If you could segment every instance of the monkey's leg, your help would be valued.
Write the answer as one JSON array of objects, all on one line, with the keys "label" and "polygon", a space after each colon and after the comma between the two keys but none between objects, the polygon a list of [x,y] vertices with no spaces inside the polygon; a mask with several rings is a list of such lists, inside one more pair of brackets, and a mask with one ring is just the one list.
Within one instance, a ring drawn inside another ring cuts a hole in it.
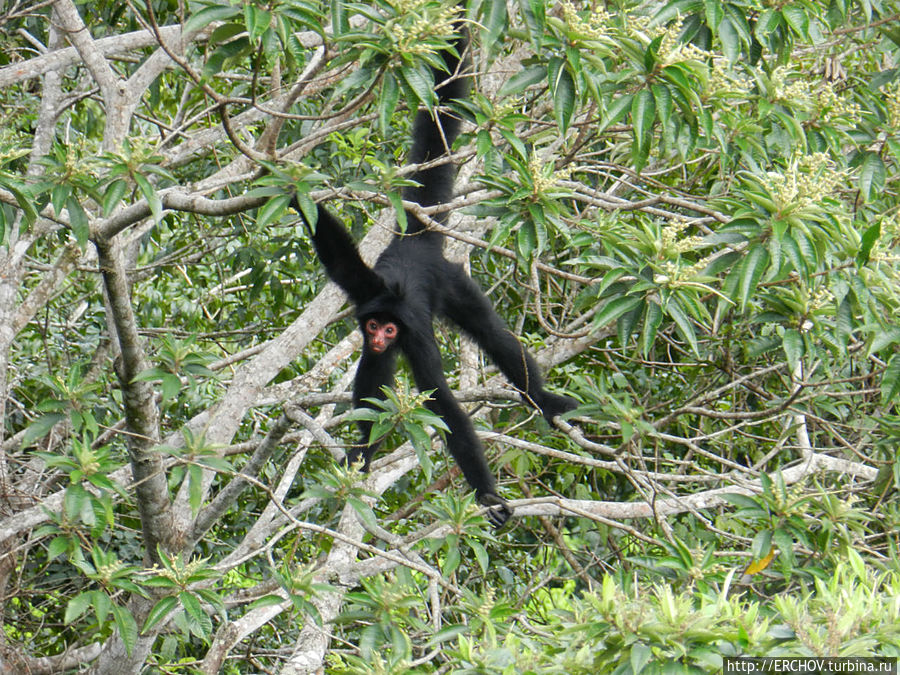
[{"label": "monkey's leg", "polygon": [[490,302],[475,282],[460,270],[446,286],[445,305],[446,316],[471,335],[517,389],[540,410],[547,420],[577,407],[577,402],[572,398],[555,394],[546,390],[538,366],[531,355],[507,327],[494,310]]},{"label": "monkey's leg", "polygon": [[[374,354],[364,345],[362,356],[359,363],[354,381],[353,402],[355,409],[362,406],[371,407],[366,398],[384,398],[381,387],[392,384],[396,365],[396,354],[395,350],[382,354]],[[346,457],[346,464],[353,465],[362,455],[363,461],[363,470],[367,471],[372,457],[380,443],[370,444],[370,434],[373,423],[362,420],[357,423],[361,434],[360,446],[349,448]]]}]

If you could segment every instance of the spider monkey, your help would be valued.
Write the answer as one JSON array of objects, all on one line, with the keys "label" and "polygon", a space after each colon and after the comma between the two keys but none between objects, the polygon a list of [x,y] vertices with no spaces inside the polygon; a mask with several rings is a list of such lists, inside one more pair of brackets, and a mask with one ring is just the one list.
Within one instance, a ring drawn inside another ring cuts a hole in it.
[{"label": "spider monkey", "polygon": [[[432,327],[434,316],[446,317],[475,339],[527,401],[538,407],[547,421],[578,406],[574,399],[546,391],[535,361],[503,323],[482,291],[459,264],[450,263],[443,255],[443,234],[429,229],[413,212],[406,211],[407,231],[396,235],[371,268],[365,264],[344,225],[319,203],[314,231],[304,215],[314,246],[330,278],[344,290],[354,304],[365,343],[354,382],[353,406],[367,405],[366,397],[384,398],[380,388],[393,382],[398,351],[405,355],[419,390],[435,390],[426,406],[443,419],[449,429],[445,443],[482,505],[488,506],[487,517],[499,529],[513,512],[496,491],[495,480],[469,417],[454,398],[443,373],[442,359]],[[462,29],[453,49],[443,52],[444,69],[432,68],[439,105],[432,113],[421,109],[414,120],[409,164],[422,164],[445,156],[460,131],[461,121],[444,107],[447,102],[467,95],[468,79],[460,75],[468,35]],[[416,185],[405,189],[403,198],[426,207],[448,202],[452,196],[456,169],[449,161],[418,170],[412,177]],[[350,465],[362,457],[366,471],[378,444],[368,445],[371,422],[361,421],[362,446],[350,449],[346,460]],[[303,214],[295,195],[294,208]],[[443,223],[447,215],[436,217]]]}]

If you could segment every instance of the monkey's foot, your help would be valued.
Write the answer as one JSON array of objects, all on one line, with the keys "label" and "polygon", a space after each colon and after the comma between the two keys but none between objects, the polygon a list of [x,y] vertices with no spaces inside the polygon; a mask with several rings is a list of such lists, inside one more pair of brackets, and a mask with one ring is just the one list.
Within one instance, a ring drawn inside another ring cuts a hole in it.
[{"label": "monkey's foot", "polygon": [[495,493],[482,493],[476,497],[477,501],[482,505],[486,507],[485,516],[495,529],[501,529],[513,512],[508,503]]}]

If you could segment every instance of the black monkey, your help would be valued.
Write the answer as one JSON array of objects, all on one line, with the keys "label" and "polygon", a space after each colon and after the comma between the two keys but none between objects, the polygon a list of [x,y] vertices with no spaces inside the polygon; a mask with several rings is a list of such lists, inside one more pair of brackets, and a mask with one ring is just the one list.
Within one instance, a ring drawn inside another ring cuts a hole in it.
[{"label": "black monkey", "polygon": [[[460,265],[449,262],[443,256],[443,235],[426,227],[412,212],[406,210],[407,232],[396,235],[372,268],[365,264],[344,225],[320,204],[312,242],[329,276],[346,292],[355,306],[365,342],[355,379],[353,395],[354,406],[366,405],[366,397],[383,397],[380,388],[393,380],[398,349],[405,354],[419,390],[435,390],[426,405],[443,419],[449,428],[446,444],[480,503],[489,507],[488,518],[500,528],[512,513],[506,503],[496,492],[495,481],[469,417],[454,398],[444,376],[440,352],[431,326],[436,315],[449,319],[474,338],[527,400],[539,408],[547,421],[578,406],[572,398],[547,392],[535,361],[498,317],[487,298]],[[435,108],[434,114],[420,109],[414,122],[409,164],[429,162],[446,154],[460,130],[460,120],[444,108]],[[452,198],[455,168],[449,161],[418,171],[411,177],[418,185],[403,190],[405,199],[427,207],[447,202]],[[460,76],[461,56],[448,50],[443,54],[446,70],[433,69],[439,104],[466,96],[468,81]],[[366,470],[377,447],[368,444],[371,422],[359,422],[363,447],[352,448],[346,457],[350,465],[362,456]],[[467,45],[464,35],[454,45],[461,53]],[[303,213],[295,199],[295,208]]]}]

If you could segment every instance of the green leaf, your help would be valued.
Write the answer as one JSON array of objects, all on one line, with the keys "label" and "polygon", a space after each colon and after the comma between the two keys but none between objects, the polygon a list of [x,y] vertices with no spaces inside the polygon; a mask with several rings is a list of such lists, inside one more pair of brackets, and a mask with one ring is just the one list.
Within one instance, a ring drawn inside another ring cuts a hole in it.
[{"label": "green leaf", "polygon": [[192,591],[181,591],[178,595],[178,599],[188,615],[197,621],[201,623],[206,616],[199,599]]},{"label": "green leaf", "polygon": [[167,596],[158,601],[149,612],[141,632],[145,633],[169,615],[179,604],[177,596]]},{"label": "green leaf", "polygon": [[265,227],[281,218],[292,200],[292,195],[284,194],[275,197],[266,202],[259,210],[257,214],[257,225],[260,227]]},{"label": "green leaf", "polygon": [[[724,15],[723,3],[718,0],[704,0],[704,6],[706,18],[706,24],[710,29],[714,29],[719,26],[723,19]],[[640,672],[636,670],[635,672]]]},{"label": "green leaf", "polygon": [[599,133],[606,129],[609,125],[614,124],[622,118],[632,106],[633,94],[626,94],[614,100],[611,105],[607,108],[605,118],[598,128],[596,133]]},{"label": "green leaf", "polygon": [[113,605],[112,609],[114,620],[119,632],[119,634],[126,648],[127,653],[131,655],[138,638],[138,630],[136,622],[132,614],[127,608],[117,605]]},{"label": "green leaf", "polygon": [[835,323],[835,333],[839,340],[842,347],[846,349],[850,338],[853,332],[853,315],[851,303],[849,297],[845,297],[839,304],[837,309]]},{"label": "green leaf", "polygon": [[894,354],[889,361],[882,377],[881,388],[881,399],[882,405],[886,407],[892,404],[900,391],[900,354]]},{"label": "green leaf", "polygon": [[739,58],[741,51],[741,38],[730,19],[726,18],[719,24],[718,31],[718,36],[721,43],[723,52],[731,64],[735,63]]},{"label": "green leaf", "polygon": [[750,496],[736,493],[727,493],[722,495],[723,500],[733,505],[742,509],[759,510],[760,506],[759,502],[754,498]]},{"label": "green leaf", "polygon": [[470,628],[463,624],[454,624],[456,625],[445,626],[435,633],[425,645],[426,648],[434,647],[435,645],[452,640],[456,640],[461,635],[468,633]]},{"label": "green leaf", "polygon": [[393,207],[399,228],[401,232],[406,233],[408,226],[408,220],[407,213],[403,205],[401,195],[398,193],[390,190],[387,194],[388,199]]},{"label": "green leaf", "polygon": [[537,246],[537,239],[534,222],[530,220],[527,220],[521,224],[517,234],[517,247],[520,257],[527,260],[531,258]]},{"label": "green leaf", "polygon": [[764,558],[770,553],[771,549],[772,534],[771,530],[762,530],[755,535],[751,547],[751,554],[754,560],[759,560]]},{"label": "green leaf", "polygon": [[782,15],[780,11],[773,9],[765,9],[761,14],[754,28],[754,32],[758,40],[765,41],[770,33],[774,32],[778,28],[782,21]]},{"label": "green leaf", "polygon": [[809,39],[809,17],[805,8],[799,5],[789,5],[782,8],[782,15],[791,28],[800,36],[805,39]]},{"label": "green leaf", "polygon": [[111,182],[107,187],[104,193],[102,205],[104,217],[111,215],[116,206],[120,203],[129,190],[128,183],[120,178]]},{"label": "green leaf", "polygon": [[90,592],[92,598],[92,602],[95,615],[99,623],[101,624],[105,623],[112,608],[112,602],[109,596],[104,592],[99,590]]},{"label": "green leaf", "polygon": [[803,339],[798,330],[794,329],[790,329],[785,332],[782,341],[782,346],[786,356],[789,367],[793,372],[803,355],[805,350]]},{"label": "green leaf", "polygon": [[44,415],[28,426],[21,440],[21,447],[26,447],[30,445],[35,441],[47,435],[56,424],[62,420],[66,419],[66,415],[58,413],[50,413]]},{"label": "green leaf", "polygon": [[624,347],[627,345],[640,317],[644,312],[643,302],[631,310],[619,317],[617,321],[617,333],[620,344]]},{"label": "green leaf", "polygon": [[378,519],[375,515],[370,505],[358,497],[354,496],[349,496],[346,503],[350,505],[359,517],[362,523],[372,530],[378,530]]},{"label": "green leaf", "polygon": [[[239,36],[244,36],[247,32],[246,22],[233,21],[225,23],[216,27],[209,36],[209,44],[216,45],[232,42]],[[220,51],[221,58],[225,57],[226,52]]]},{"label": "green leaf", "polygon": [[158,575],[160,576],[150,577],[142,582],[144,586],[155,588],[177,588],[178,584],[176,581],[166,576]]},{"label": "green leaf", "polygon": [[634,140],[632,150],[632,160],[638,173],[646,163],[652,143],[652,130],[656,117],[656,106],[652,92],[644,88],[634,96],[631,108]]},{"label": "green leaf", "polygon": [[386,134],[391,127],[391,123],[394,112],[399,101],[400,89],[396,79],[392,73],[386,73],[382,82],[381,93],[378,99],[378,114],[379,126],[382,133]]},{"label": "green leaf", "polygon": [[54,185],[50,193],[50,197],[54,212],[58,215],[62,212],[68,200],[72,194],[72,187],[65,184],[57,184],[59,185]]},{"label": "green leaf", "polygon": [[271,25],[272,17],[271,13],[252,4],[248,3],[244,5],[244,15],[245,23],[251,41],[255,43],[260,37]]},{"label": "green leaf", "polygon": [[62,536],[56,536],[50,543],[47,550],[47,556],[48,560],[52,560],[68,550],[69,550],[70,540],[69,538]]},{"label": "green leaf", "polygon": [[641,335],[641,346],[642,354],[646,359],[651,349],[663,316],[662,308],[656,301],[647,301],[645,309],[643,328]]},{"label": "green leaf", "polygon": [[76,520],[85,508],[90,506],[90,496],[79,483],[69,485],[65,492],[63,505],[65,515],[71,520]]},{"label": "green leaf", "polygon": [[808,265],[810,262],[815,263],[815,259],[809,259],[802,253],[799,245],[796,239],[789,234],[786,234],[780,241],[782,251],[790,261],[794,268],[800,275],[802,279],[809,280],[809,269]]},{"label": "green leaf", "polygon": [[307,192],[299,190],[296,194],[297,204],[300,208],[301,212],[300,214],[314,231],[318,220],[318,208],[315,202],[309,196]]},{"label": "green leaf", "polygon": [[446,556],[441,567],[444,577],[451,575],[459,566],[461,562],[461,553],[458,545],[446,547]]},{"label": "green leaf", "polygon": [[880,237],[881,233],[881,223],[877,222],[866,230],[861,239],[860,247],[856,257],[857,266],[861,267],[865,265],[869,262],[871,252],[873,247]]},{"label": "green leaf", "polygon": [[117,485],[106,475],[98,473],[95,473],[88,476],[87,480],[94,486],[110,492],[117,492]]},{"label": "green leaf", "polygon": [[285,598],[274,594],[270,594],[259,598],[248,605],[248,611],[250,610],[280,605],[281,603],[285,602]]},{"label": "green leaf", "polygon": [[867,152],[861,164],[859,180],[859,188],[861,195],[866,202],[870,202],[878,197],[884,188],[886,177],[886,169],[882,159],[877,153],[871,152]]},{"label": "green leaf", "polygon": [[483,44],[491,46],[494,51],[504,42],[501,38],[502,34],[505,32],[508,21],[506,2],[487,2],[488,13],[484,20],[483,26],[487,33],[486,40]]},{"label": "green leaf", "polygon": [[545,213],[543,207],[539,204],[529,204],[528,209],[531,221],[534,225],[536,240],[535,242],[537,251],[540,252],[546,249],[547,241],[547,227]]},{"label": "green leaf", "polygon": [[667,125],[672,113],[673,107],[673,102],[671,93],[668,86],[661,84],[654,84],[651,88],[654,99],[658,117],[663,127]]},{"label": "green leaf", "polygon": [[66,203],[69,219],[73,234],[79,246],[84,248],[88,240],[90,233],[89,222],[87,214],[74,194],[68,198]]},{"label": "green leaf", "polygon": [[725,19],[729,22],[731,27],[736,33],[740,42],[745,45],[750,46],[753,41],[751,27],[747,17],[752,15],[736,4],[732,3],[724,3],[725,13]]},{"label": "green leaf", "polygon": [[203,490],[203,468],[195,464],[190,464],[187,469],[188,473],[188,481],[189,503],[194,516],[198,513],[202,504]]},{"label": "green leaf", "polygon": [[490,558],[484,546],[479,542],[473,539],[468,543],[474,553],[480,568],[483,574],[487,575],[490,568]]},{"label": "green leaf", "polygon": [[543,65],[535,65],[526,68],[510,77],[501,87],[498,93],[498,98],[502,98],[508,96],[517,94],[529,87],[544,81],[548,76],[547,72],[547,67]]},{"label": "green leaf", "polygon": [[647,89],[642,89],[633,97],[631,109],[634,129],[635,140],[642,144],[649,144],[650,140],[651,132],[656,116],[656,109],[655,100],[652,92]]},{"label": "green leaf", "polygon": [[605,305],[603,309],[598,312],[594,319],[594,325],[598,327],[603,327],[614,321],[627,312],[632,310],[643,302],[643,298],[639,296],[624,296],[613,299]]},{"label": "green leaf", "polygon": [[649,662],[653,655],[653,652],[650,646],[643,644],[639,642],[635,642],[631,647],[630,652],[630,660],[631,672],[637,674],[641,673],[645,665]]},{"label": "green leaf", "polygon": [[85,591],[73,597],[67,604],[63,622],[67,625],[71,624],[84,614],[92,605],[92,596],[95,591]]},{"label": "green leaf", "polygon": [[511,147],[521,159],[526,160],[528,157],[528,152],[527,147],[521,138],[520,138],[512,131],[505,129],[501,129],[500,132],[504,139],[509,143]]},{"label": "green leaf", "polygon": [[161,375],[161,393],[164,401],[169,401],[175,398],[178,394],[181,388],[181,383],[179,378],[174,374],[166,372]]},{"label": "green leaf", "polygon": [[673,320],[679,333],[690,346],[693,352],[698,358],[700,357],[699,346],[693,325],[678,303],[674,301],[669,301],[666,306],[666,312]]},{"label": "green leaf", "polygon": [[141,193],[147,201],[152,214],[157,222],[162,218],[162,204],[155,190],[146,177],[136,172],[133,177]]},{"label": "green leaf", "polygon": [[561,133],[565,133],[570,123],[575,106],[575,84],[564,60],[554,56],[548,65],[548,78],[553,98],[555,117]]},{"label": "green leaf", "polygon": [[399,75],[409,90],[426,108],[431,109],[434,97],[434,83],[424,70],[418,67],[408,66],[399,69]]},{"label": "green leaf", "polygon": [[348,3],[344,0],[331,0],[331,8],[332,32],[335,38],[339,37],[348,32],[350,28],[347,7]]},{"label": "green leaf", "polygon": [[886,330],[878,331],[875,335],[867,355],[870,356],[879,352],[883,349],[891,345],[900,343],[900,328],[893,327]]},{"label": "green leaf", "polygon": [[[788,560],[793,560],[793,552],[794,542],[790,533],[783,528],[778,528],[773,532],[772,539],[778,550],[780,556]],[[772,549],[766,558],[773,558],[776,551]],[[758,558],[757,562],[761,562]]]},{"label": "green leaf", "polygon": [[198,11],[188,18],[183,27],[183,34],[188,34],[201,29],[211,23],[222,21],[237,16],[240,11],[240,6],[217,5],[204,8]]},{"label": "green leaf", "polygon": [[[3,181],[3,186],[7,188],[14,196],[17,204],[22,211],[27,225],[32,225],[37,218],[38,214],[35,202],[33,196],[28,192],[23,190],[15,181]],[[9,222],[7,218],[7,211],[0,206],[0,244],[6,243],[7,223]]]},{"label": "green leaf", "polygon": [[739,291],[739,297],[742,311],[746,310],[746,306],[755,291],[762,276],[768,266],[770,258],[767,248],[760,244],[755,244],[748,252],[742,263],[740,276]]}]

